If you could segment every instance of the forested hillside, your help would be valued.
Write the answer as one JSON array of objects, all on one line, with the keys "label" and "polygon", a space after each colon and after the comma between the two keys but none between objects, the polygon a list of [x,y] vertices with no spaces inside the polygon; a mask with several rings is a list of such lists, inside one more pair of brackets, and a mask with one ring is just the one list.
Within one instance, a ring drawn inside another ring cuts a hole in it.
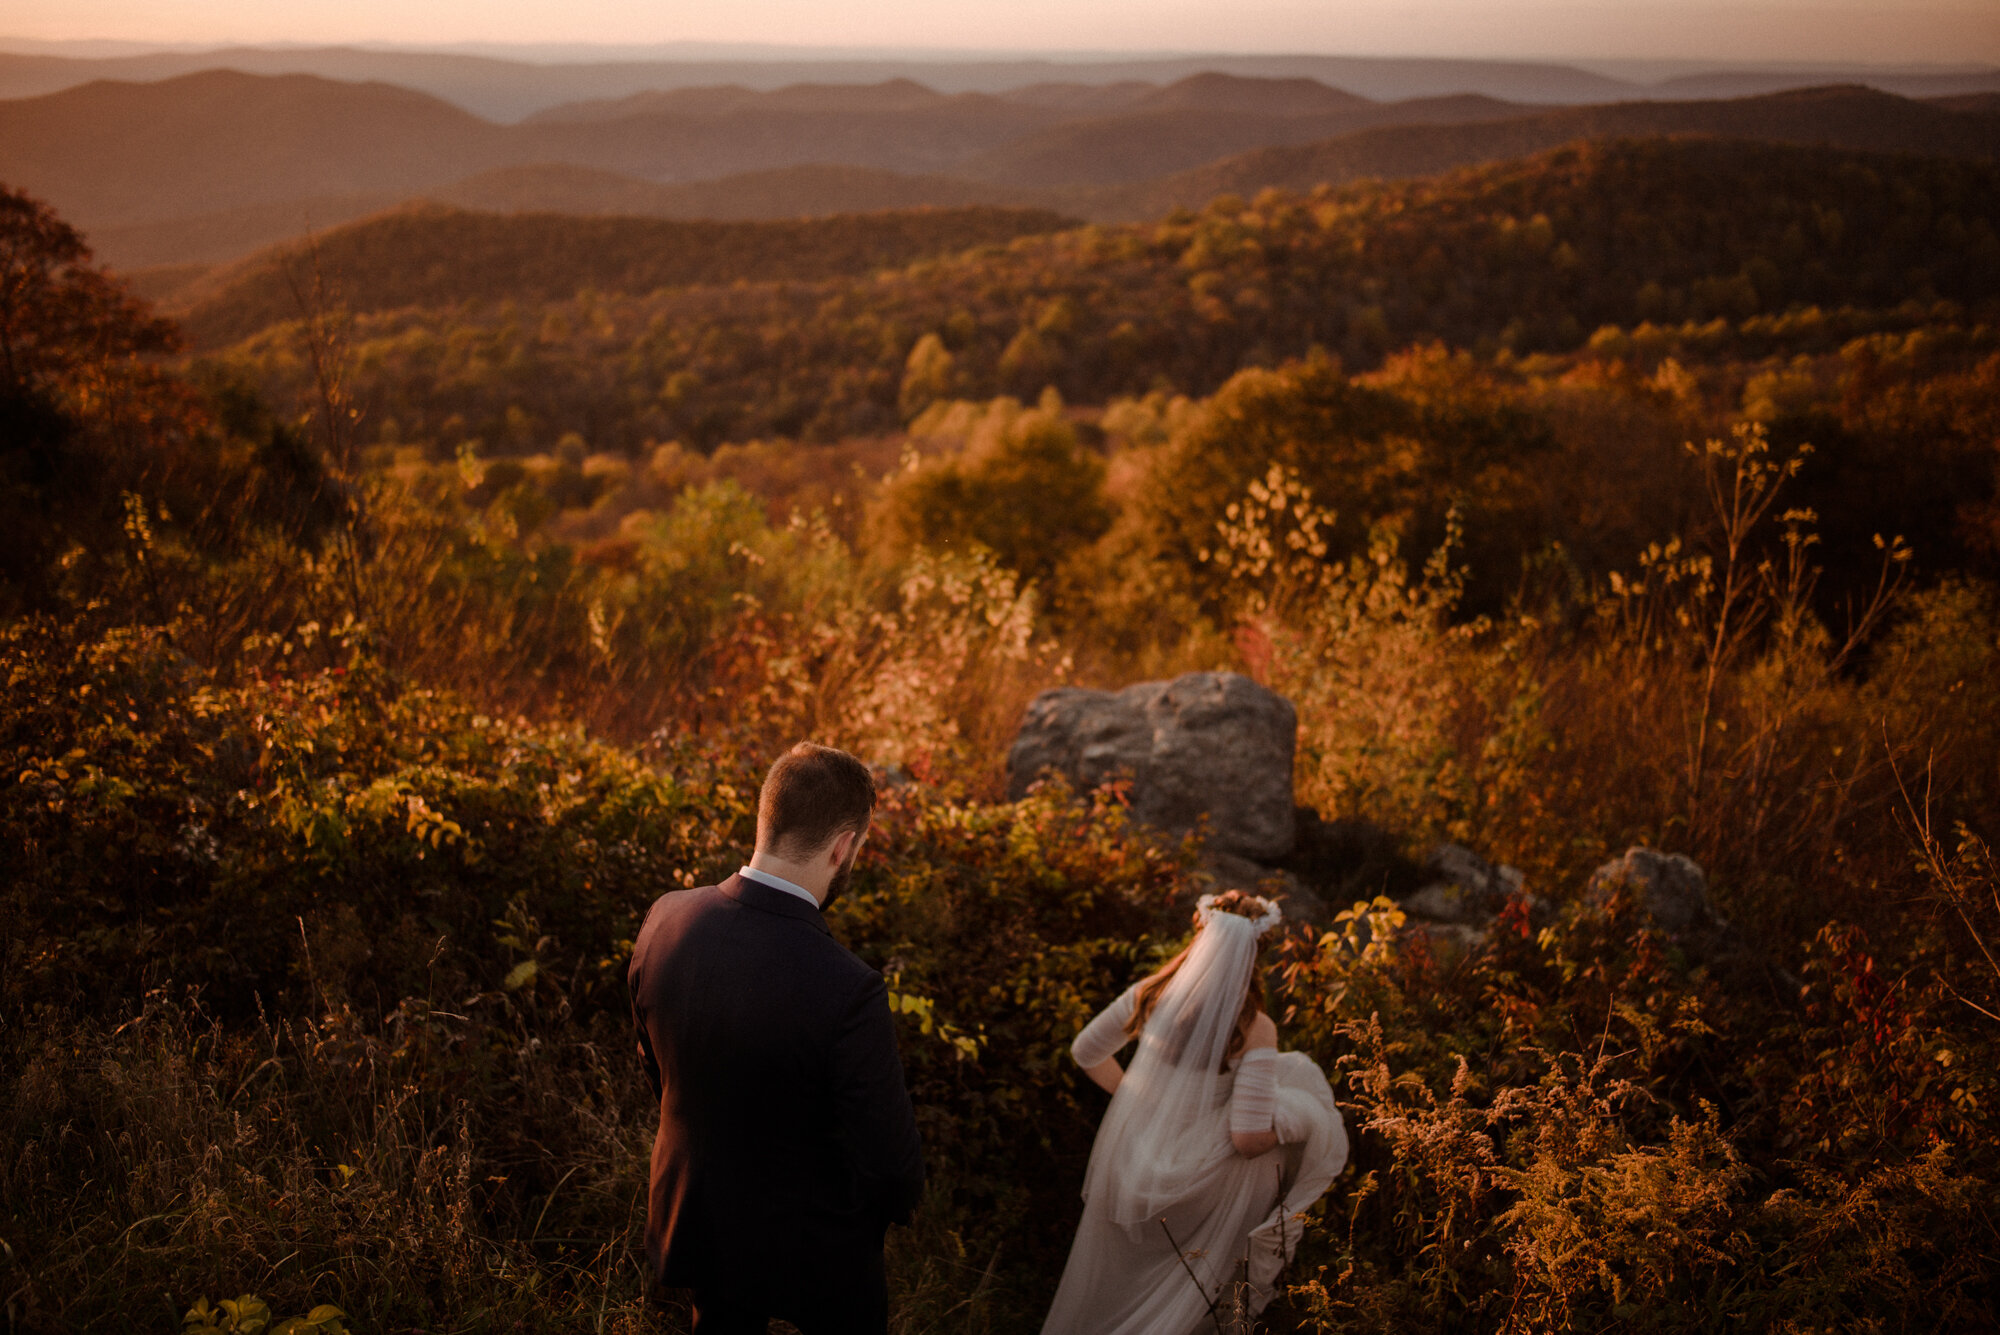
[{"label": "forested hillside", "polygon": [[[254,1294],[272,1325],[316,1312],[352,1331],[684,1331],[685,1310],[649,1316],[640,1279],[646,1165],[657,1114],[635,1061],[622,973],[651,898],[728,874],[746,855],[760,769],[801,735],[851,748],[881,769],[884,803],[831,930],[887,979],[931,1173],[923,1209],[888,1241],[895,1335],[1037,1331],[1061,1271],[1103,1097],[1067,1056],[1078,1026],[1185,942],[1193,897],[1233,876],[1286,898],[1262,981],[1281,1040],[1328,1072],[1354,1146],[1260,1321],[1265,1332],[1984,1331],[2000,1302],[2000,968],[2000,170],[1990,162],[1703,138],[1592,142],[1430,179],[1223,198],[1139,225],[1082,226],[983,209],[752,227],[412,211],[325,234],[282,289],[257,265],[171,323],[94,265],[77,231],[29,194],[0,194],[0,1291],[15,1330],[211,1329],[216,1300]],[[1296,705],[1299,846],[1250,872],[1133,823],[1121,788],[1005,797],[1002,757],[1033,694],[1221,668],[1247,673]],[[1484,914],[1446,918],[1422,905],[1426,859],[1446,840],[1519,871]],[[1693,859],[1707,888],[1694,925],[1672,918],[1620,859],[1635,845]]]},{"label": "forested hillside", "polygon": [[978,208],[835,216],[794,221],[726,224],[627,217],[581,218],[562,213],[489,215],[438,206],[417,206],[344,227],[304,245],[287,246],[213,274],[175,300],[192,306],[189,322],[210,345],[237,339],[298,318],[314,272],[336,284],[334,299],[349,313],[364,314],[412,307],[426,309],[491,308],[498,293],[511,302],[546,303],[568,300],[583,291],[629,294],[750,282],[804,283],[862,276],[969,249],[1066,229],[1075,223],[1049,211]]},{"label": "forested hillside", "polygon": [[1982,105],[1935,106],[1856,87],[1827,87],[1738,100],[1688,103],[1642,102],[1558,109],[1525,116],[1468,115],[1437,126],[1415,118],[1310,144],[1264,148],[1070,206],[1090,217],[1150,216],[1176,207],[1197,206],[1224,192],[1251,193],[1270,186],[1297,189],[1374,177],[1414,177],[1537,153],[1580,139],[1640,135],[1708,135],[1872,151],[1954,154],[1991,160],[2000,141],[2000,119]]},{"label": "forested hillside", "polygon": [[[578,431],[593,449],[629,454],[675,439],[697,450],[769,436],[825,440],[895,429],[933,398],[1058,390],[1069,401],[1101,402],[1120,394],[1209,392],[1238,370],[1325,348],[1358,370],[1411,343],[1435,340],[1492,354],[1573,351],[1601,327],[1736,325],[1808,352],[1876,327],[1905,327],[1945,301],[1977,322],[2000,294],[2000,170],[1990,165],[1707,140],[1593,143],[1431,181],[1220,201],[1150,226],[1084,228],[855,279],[593,293],[529,308],[498,287],[476,308],[382,310],[405,278],[379,263],[342,277],[348,302],[369,315],[354,328],[369,435],[450,452],[469,440],[488,453],[517,453],[538,437]],[[184,314],[190,336],[209,348],[269,317],[269,286],[227,290]],[[275,393],[296,393],[295,328],[277,326],[231,351],[230,359]],[[488,256],[468,248],[439,286],[476,294]]]}]

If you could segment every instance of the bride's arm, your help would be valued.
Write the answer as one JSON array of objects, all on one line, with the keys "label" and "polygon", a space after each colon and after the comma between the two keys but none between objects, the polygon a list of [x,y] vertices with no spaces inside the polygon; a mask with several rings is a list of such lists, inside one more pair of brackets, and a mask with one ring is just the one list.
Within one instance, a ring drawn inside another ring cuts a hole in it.
[{"label": "bride's arm", "polygon": [[1231,1100],[1231,1142],[1238,1155],[1253,1158],[1269,1151],[1280,1142],[1274,1126],[1276,1038],[1276,1025],[1268,1015],[1259,1013],[1252,1022],[1238,1068]]},{"label": "bride's arm", "polygon": [[1129,989],[1110,1006],[1091,1020],[1072,1043],[1072,1057],[1093,1081],[1108,1092],[1115,1093],[1124,1073],[1115,1055],[1129,1040],[1126,1029],[1134,1010],[1135,1001],[1133,991]]},{"label": "bride's arm", "polygon": [[1123,1076],[1123,1068],[1114,1056],[1094,1065],[1083,1068],[1085,1073],[1091,1080],[1108,1093],[1115,1094]]}]

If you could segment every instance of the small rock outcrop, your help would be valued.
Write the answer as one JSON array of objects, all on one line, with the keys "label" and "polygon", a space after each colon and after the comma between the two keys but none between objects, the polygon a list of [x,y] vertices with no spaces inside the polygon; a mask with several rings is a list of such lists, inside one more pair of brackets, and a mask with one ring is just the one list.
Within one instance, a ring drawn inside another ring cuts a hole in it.
[{"label": "small rock outcrop", "polygon": [[1593,874],[1586,889],[1586,901],[1600,904],[1622,890],[1643,914],[1667,934],[1686,960],[1709,970],[1724,986],[1733,990],[1768,987],[1776,997],[1796,999],[1803,983],[1745,938],[1710,902],[1704,869],[1688,857],[1635,845],[1619,858],[1601,865]]},{"label": "small rock outcrop", "polygon": [[1522,893],[1522,874],[1512,867],[1495,868],[1464,845],[1443,842],[1432,849],[1424,862],[1425,884],[1402,902],[1406,912],[1437,921],[1479,926],[1498,914],[1510,896]]},{"label": "small rock outcrop", "polygon": [[1524,897],[1537,912],[1545,906],[1526,893],[1523,874],[1511,865],[1493,866],[1461,844],[1442,843],[1432,848],[1423,864],[1424,884],[1401,902],[1406,912],[1431,920],[1481,926],[1500,913],[1510,899]]},{"label": "small rock outcrop", "polygon": [[1620,858],[1604,864],[1593,873],[1587,888],[1587,898],[1600,903],[1620,887],[1633,891],[1645,912],[1667,932],[1677,935],[1728,925],[1709,908],[1706,878],[1701,867],[1685,855],[1664,853],[1641,846],[1633,846]]},{"label": "small rock outcrop", "polygon": [[1263,864],[1283,860],[1294,843],[1293,766],[1297,721],[1291,702],[1237,673],[1199,671],[1167,681],[1140,683],[1116,692],[1065,688],[1041,692],[1029,705],[1008,757],[1009,795],[1019,798],[1036,779],[1054,771],[1083,791],[1120,778],[1129,778],[1132,818],[1168,832],[1186,831],[1207,816],[1210,848]]}]

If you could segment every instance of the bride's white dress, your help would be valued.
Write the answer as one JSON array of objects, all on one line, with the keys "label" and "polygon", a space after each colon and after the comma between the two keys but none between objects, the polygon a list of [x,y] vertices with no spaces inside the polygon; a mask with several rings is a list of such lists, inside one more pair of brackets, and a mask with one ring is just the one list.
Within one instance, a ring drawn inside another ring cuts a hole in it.
[{"label": "bride's white dress", "polygon": [[[1185,965],[1163,994],[1140,1038],[1140,1048],[1105,1114],[1086,1177],[1084,1212],[1043,1335],[1190,1335],[1211,1325],[1208,1301],[1224,1294],[1247,1259],[1251,1312],[1262,1311],[1300,1235],[1299,1216],[1323,1194],[1348,1159],[1347,1137],[1326,1078],[1305,1054],[1262,1050],[1223,1065],[1221,1054],[1234,1027],[1255,949],[1254,923],[1218,912],[1204,927]],[[1093,1067],[1122,1048],[1136,997],[1134,988],[1091,1022],[1072,1046],[1078,1064]],[[1234,1152],[1230,1129],[1248,1130],[1247,1122],[1279,1130],[1279,1147],[1248,1159]],[[1215,958],[1241,952],[1242,929],[1250,928],[1247,960]]]}]

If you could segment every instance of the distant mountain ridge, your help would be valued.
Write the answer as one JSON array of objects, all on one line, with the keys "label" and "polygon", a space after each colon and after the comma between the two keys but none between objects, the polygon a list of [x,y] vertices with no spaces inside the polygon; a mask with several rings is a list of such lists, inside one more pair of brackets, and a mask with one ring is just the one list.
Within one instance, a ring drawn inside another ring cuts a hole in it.
[{"label": "distant mountain ridge", "polygon": [[1248,109],[1143,103],[1123,112],[1054,126],[984,153],[957,168],[961,174],[981,181],[1028,187],[1092,186],[1126,183],[1172,174],[1259,148],[1312,143],[1378,125],[1462,124],[1530,115],[1537,109],[1475,95],[1382,103],[1356,98],[1334,108],[1290,115]]},{"label": "distant mountain ridge", "polygon": [[665,90],[647,90],[619,98],[565,103],[533,113],[521,122],[528,125],[602,123],[638,116],[670,115],[721,116],[748,109],[808,112],[868,110],[885,111],[932,110],[951,101],[951,96],[901,77],[873,85],[848,85],[805,82],[773,90],[754,89],[738,84],[706,85]]},{"label": "distant mountain ridge", "polygon": [[945,92],[998,91],[1038,84],[1167,83],[1209,71],[1255,78],[1312,78],[1381,101],[1473,91],[1529,103],[1578,103],[1640,94],[1640,85],[1560,64],[1535,62],[1304,56],[1203,56],[1085,61],[1045,59],[930,62],[886,59],[531,62],[446,52],[379,51],[347,47],[304,49],[224,47],[202,52],[175,51],[94,59],[0,53],[0,97],[38,96],[102,79],[155,81],[222,67],[257,74],[310,74],[337,80],[394,83],[429,93],[486,118],[509,123],[562,103],[621,97],[646,91],[732,84],[767,90],[804,82],[863,85],[908,78]]},{"label": "distant mountain ridge", "polygon": [[100,82],[43,97],[0,104],[0,178],[44,197],[85,227],[153,221],[296,198],[352,192],[411,190],[505,164],[518,153],[505,129],[420,92],[384,83],[346,84],[306,75],[262,76],[211,70],[159,83]]},{"label": "distant mountain ridge", "polygon": [[714,86],[575,108],[517,125],[496,125],[429,96],[391,85],[213,71],[156,83],[102,83],[0,105],[0,180],[47,199],[85,228],[107,262],[121,268],[225,261],[272,242],[422,198],[492,209],[693,217],[776,218],[923,206],[1005,205],[1046,208],[1096,220],[1133,220],[1274,184],[1296,188],[1369,176],[1403,178],[1538,152],[1573,140],[1635,135],[1705,134],[1856,149],[1991,157],[2000,143],[2000,115],[1979,95],[1923,103],[1863,88],[1828,88],[1714,102],[1629,102],[1542,109],[1471,95],[1382,104],[1306,80],[1255,80],[1211,72],[1164,87],[1036,85],[1005,94],[943,93],[904,81],[859,87],[814,83],[770,91]]},{"label": "distant mountain ridge", "polygon": [[485,118],[509,123],[562,103],[622,97],[643,91],[732,84],[767,90],[802,82],[869,84],[907,78],[944,92],[996,92],[1036,85],[1102,86],[1130,82],[1164,84],[1208,71],[1265,79],[1309,78],[1380,102],[1472,92],[1525,103],[1574,104],[1636,98],[1671,99],[1753,95],[1830,82],[1861,82],[1906,96],[1927,97],[2000,90],[2000,69],[1931,73],[1849,66],[1782,70],[1683,70],[1653,82],[1557,62],[1392,57],[1193,55],[1179,57],[1081,60],[1064,58],[931,61],[889,58],[662,59],[660,51],[623,59],[610,50],[593,59],[526,59],[451,51],[226,46],[96,57],[0,51],[0,98],[34,97],[101,79],[152,81],[220,67],[262,74],[305,73],[338,80],[394,83],[429,93]]}]

